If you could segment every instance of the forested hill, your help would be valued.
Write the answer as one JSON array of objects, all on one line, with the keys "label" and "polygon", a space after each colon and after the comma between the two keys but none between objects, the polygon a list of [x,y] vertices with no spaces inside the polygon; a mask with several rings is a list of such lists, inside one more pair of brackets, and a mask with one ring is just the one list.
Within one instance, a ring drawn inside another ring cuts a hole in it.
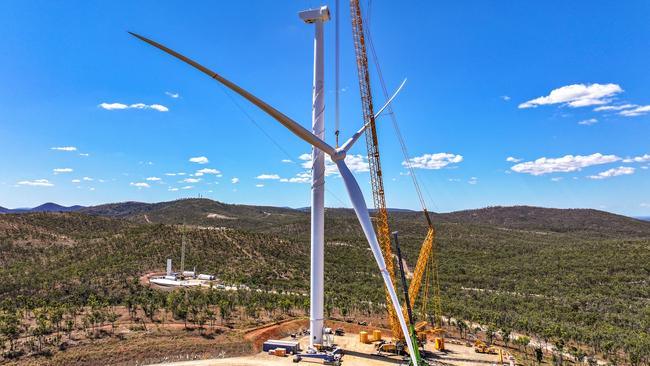
[{"label": "forested hill", "polygon": [[[115,203],[83,208],[79,212],[95,215],[123,218],[136,222],[145,223],[191,224],[209,226],[221,226],[262,230],[273,226],[303,221],[309,218],[307,210],[262,206],[240,205],[227,204],[207,199],[184,199],[151,204],[136,202]],[[650,236],[650,222],[597,210],[589,209],[560,209],[525,206],[494,207],[453,212],[433,215],[435,222],[467,223],[511,229],[556,232],[587,232],[613,236],[619,235]],[[391,210],[389,216],[396,221],[412,220],[416,223],[424,224],[421,212],[402,210]],[[336,217],[354,217],[352,209],[329,208],[326,214]]]},{"label": "forested hill", "polygon": [[[518,206],[514,207],[497,207],[433,215],[436,232],[436,254],[438,258],[443,312],[452,317],[541,336],[550,340],[571,340],[591,345],[596,352],[628,352],[639,347],[650,350],[650,223],[596,210],[565,210]],[[187,244],[186,263],[202,272],[212,273],[229,283],[242,283],[254,288],[308,293],[309,284],[309,212],[286,208],[231,205],[205,199],[187,199],[153,204],[130,202],[97,206],[66,213],[0,214],[0,311],[45,303],[83,306],[91,295],[113,304],[125,304],[133,294],[132,281],[147,272],[164,270],[166,257],[179,264],[181,241]],[[327,305],[342,309],[382,313],[385,299],[375,262],[352,211],[348,209],[326,209],[325,284]],[[391,211],[391,230],[400,231],[400,243],[409,266],[415,265],[427,224],[420,212]]]},{"label": "forested hill", "polygon": [[83,208],[83,206],[77,205],[67,207],[50,202],[31,208],[23,208],[11,209],[0,207],[0,213],[22,213],[45,212],[72,212],[77,211]]},{"label": "forested hill", "polygon": [[649,222],[629,217],[613,214],[608,212],[591,209],[561,209],[524,206],[515,206],[507,207],[498,206],[472,210],[458,211],[442,215],[443,221],[480,224],[515,229],[534,230],[560,232],[598,232],[614,234],[628,234],[646,236],[650,234],[650,227]]}]

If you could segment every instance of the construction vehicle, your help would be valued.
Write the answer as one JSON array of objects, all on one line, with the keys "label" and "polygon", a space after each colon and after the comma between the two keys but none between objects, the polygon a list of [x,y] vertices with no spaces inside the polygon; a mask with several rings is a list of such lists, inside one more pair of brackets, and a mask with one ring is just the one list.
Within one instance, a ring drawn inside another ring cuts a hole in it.
[{"label": "construction vehicle", "polygon": [[324,364],[329,365],[340,366],[341,364],[342,352],[340,348],[336,348],[331,351],[321,352],[306,352],[295,354],[293,357],[292,362],[297,363],[304,359],[315,360],[321,360]]},{"label": "construction vehicle", "polygon": [[[368,66],[368,60],[366,48],[366,34],[375,61],[384,96],[389,96],[376,57],[369,33],[364,32],[361,10],[358,0],[350,0],[350,6],[353,38],[359,83],[363,116],[363,123],[370,125],[365,133],[374,205],[376,210],[377,237],[380,244],[385,262],[392,281],[395,286],[395,277],[388,219],[384,190],[377,134]],[[435,240],[435,231],[409,158],[407,149],[398,127],[394,113],[389,105],[388,110],[393,120],[393,124],[399,139],[407,168],[412,179],[428,225],[428,231],[421,248],[411,284],[408,291],[410,300],[408,305],[413,308],[422,286],[423,278],[426,283],[421,313],[426,314],[429,301],[433,301],[433,314],[430,329],[420,328],[421,337],[425,340],[427,334],[437,334],[436,343],[439,349],[444,349],[444,341],[441,321],[442,316],[437,265],[434,246]],[[395,312],[391,303],[389,295],[386,290],[386,297],[388,313],[388,319],[394,340],[393,344],[385,343],[378,345],[378,351],[400,353],[404,347],[404,338]],[[402,310],[408,323],[407,307],[406,303]],[[430,300],[429,294],[430,287],[434,289]]]},{"label": "construction vehicle", "polygon": [[474,349],[476,353],[491,354],[499,354],[499,349],[493,346],[489,346],[484,342],[480,340],[477,339],[474,344]]}]

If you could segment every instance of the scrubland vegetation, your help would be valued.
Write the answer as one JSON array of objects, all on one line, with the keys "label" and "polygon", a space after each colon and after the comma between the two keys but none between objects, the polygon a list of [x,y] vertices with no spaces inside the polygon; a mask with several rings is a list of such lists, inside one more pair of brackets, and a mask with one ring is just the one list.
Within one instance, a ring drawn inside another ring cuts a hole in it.
[{"label": "scrubland vegetation", "polygon": [[[84,209],[81,213],[50,213],[0,215],[0,338],[5,358],[52,351],[77,331],[91,337],[101,331],[110,333],[110,325],[123,318],[141,326],[169,320],[201,329],[305,314],[308,308],[309,268],[308,213],[290,209],[227,205],[207,200],[183,200],[152,205],[129,203]],[[525,207],[478,209],[435,216],[443,313],[456,319],[452,325],[474,333],[472,323],[484,325],[480,335],[487,338],[519,333],[556,347],[558,353],[572,353],[576,359],[595,354],[613,364],[650,365],[650,223],[592,210],[553,210]],[[326,312],[344,317],[384,314],[385,299],[378,271],[351,211],[330,208],[326,215]],[[228,284],[247,284],[253,291],[186,290],[167,292],[152,290],[138,282],[143,273],[163,270],[167,256],[179,263],[182,234],[187,238],[186,266],[196,266],[200,272],[213,273]],[[409,265],[413,266],[426,230],[424,219],[414,212],[391,212],[391,229],[400,231],[400,240]]]}]

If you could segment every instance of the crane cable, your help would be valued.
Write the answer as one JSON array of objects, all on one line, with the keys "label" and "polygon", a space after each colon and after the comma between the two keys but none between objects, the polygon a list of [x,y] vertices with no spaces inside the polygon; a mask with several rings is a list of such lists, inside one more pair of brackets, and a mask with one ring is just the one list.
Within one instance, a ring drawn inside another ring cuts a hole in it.
[{"label": "crane cable", "polygon": [[[387,113],[391,116],[392,123],[399,141],[404,158],[404,165],[407,167],[408,173],[411,177],[421,206],[423,210],[427,211],[426,203],[424,199],[408,152],[405,141],[400,131],[396,116],[392,109],[392,105],[388,105],[386,109]],[[368,26],[365,33],[377,72],[378,76],[385,98],[389,97],[388,91],[380,67],[378,58],[375,50],[373,41]]]},{"label": "crane cable", "polygon": [[[434,314],[432,322],[435,326],[440,326],[441,319],[438,319],[440,310],[440,304],[439,291],[434,291],[430,294],[430,285],[433,284],[439,290],[439,279],[437,271],[436,254],[434,249],[426,266],[425,273],[424,300],[421,303],[421,315],[425,315],[428,312],[429,300],[431,294],[434,302]],[[429,216],[425,201],[410,158],[405,141],[399,127],[396,116],[390,104],[385,111],[390,115],[404,158],[404,163],[413,182],[419,201],[429,225],[430,231],[432,228],[432,223]],[[388,93],[379,62],[370,31],[370,25],[365,30],[366,39],[370,50],[377,73],[385,98],[389,97]],[[368,0],[368,9],[370,9],[371,0]]]}]

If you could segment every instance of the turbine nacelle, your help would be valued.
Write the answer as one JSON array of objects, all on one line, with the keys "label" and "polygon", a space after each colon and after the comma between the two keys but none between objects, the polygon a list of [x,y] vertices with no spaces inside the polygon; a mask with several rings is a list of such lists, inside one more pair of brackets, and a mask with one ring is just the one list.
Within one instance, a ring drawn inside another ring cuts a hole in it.
[{"label": "turbine nacelle", "polygon": [[316,9],[311,9],[299,12],[298,14],[301,19],[306,23],[310,24],[318,22],[324,22],[330,20],[330,14],[329,10],[327,6],[323,6]]}]

